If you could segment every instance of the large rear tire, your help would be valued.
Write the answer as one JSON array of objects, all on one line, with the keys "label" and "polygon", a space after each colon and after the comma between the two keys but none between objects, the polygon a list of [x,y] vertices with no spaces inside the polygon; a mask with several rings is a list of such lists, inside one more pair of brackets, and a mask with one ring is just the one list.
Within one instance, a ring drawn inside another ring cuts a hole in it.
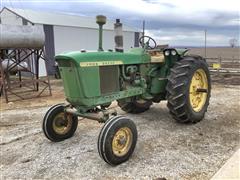
[{"label": "large rear tire", "polygon": [[175,64],[171,71],[166,88],[167,92],[167,101],[168,99],[167,105],[172,116],[177,122],[184,123],[195,123],[201,121],[204,117],[205,113],[207,110],[209,103],[211,88],[211,84],[210,75],[207,63],[200,57],[196,56],[186,56],[180,61]]}]

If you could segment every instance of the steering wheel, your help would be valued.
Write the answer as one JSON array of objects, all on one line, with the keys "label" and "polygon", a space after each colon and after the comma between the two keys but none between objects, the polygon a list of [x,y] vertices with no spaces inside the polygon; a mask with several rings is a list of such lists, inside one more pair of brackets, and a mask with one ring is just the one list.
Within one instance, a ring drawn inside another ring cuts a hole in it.
[{"label": "steering wheel", "polygon": [[[155,49],[157,45],[155,40],[149,36],[142,36],[139,38],[139,42],[142,47],[148,49]],[[153,42],[153,45],[150,45],[150,42]],[[147,39],[145,42],[145,37]]]}]

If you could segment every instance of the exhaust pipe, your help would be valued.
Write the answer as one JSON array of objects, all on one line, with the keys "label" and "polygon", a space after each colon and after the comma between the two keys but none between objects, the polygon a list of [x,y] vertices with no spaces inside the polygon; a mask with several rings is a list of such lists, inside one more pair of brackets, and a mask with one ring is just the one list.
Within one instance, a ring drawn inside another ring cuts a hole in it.
[{"label": "exhaust pipe", "polygon": [[115,38],[115,51],[117,52],[121,52],[125,51],[123,49],[123,34],[122,27],[122,23],[120,23],[120,19],[116,19],[116,23],[114,24]]},{"label": "exhaust pipe", "polygon": [[96,22],[99,26],[99,44],[98,51],[103,51],[102,43],[103,31],[103,25],[106,24],[106,17],[102,15],[98,15],[97,17],[96,15]]}]

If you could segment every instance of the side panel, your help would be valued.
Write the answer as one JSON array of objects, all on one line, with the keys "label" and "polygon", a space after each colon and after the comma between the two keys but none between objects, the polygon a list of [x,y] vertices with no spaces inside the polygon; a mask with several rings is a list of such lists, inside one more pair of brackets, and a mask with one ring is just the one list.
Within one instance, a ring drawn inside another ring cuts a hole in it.
[{"label": "side panel", "polygon": [[55,62],[54,58],[55,54],[54,37],[53,26],[51,25],[43,25],[45,34],[45,48],[47,60],[46,62],[47,66],[47,70],[49,75],[54,75],[55,71]]},{"label": "side panel", "polygon": [[83,97],[82,90],[80,84],[80,80],[78,76],[75,76],[78,74],[77,69],[73,64],[74,63],[66,62],[59,61],[60,68],[59,68],[63,82],[65,95],[70,101],[72,98],[76,98]]},{"label": "side panel", "polygon": [[100,86],[99,71],[99,67],[92,67],[80,68],[79,66],[78,71],[78,75],[80,79],[81,87],[82,87],[84,96],[89,98],[90,97],[96,97],[101,95],[100,92]]},{"label": "side panel", "polygon": [[99,71],[99,67],[90,67],[82,68],[78,65],[72,61],[68,60],[69,61],[63,60],[58,60],[60,73],[63,80],[65,95],[66,95],[68,99],[76,98],[81,99],[100,96],[100,88]]}]

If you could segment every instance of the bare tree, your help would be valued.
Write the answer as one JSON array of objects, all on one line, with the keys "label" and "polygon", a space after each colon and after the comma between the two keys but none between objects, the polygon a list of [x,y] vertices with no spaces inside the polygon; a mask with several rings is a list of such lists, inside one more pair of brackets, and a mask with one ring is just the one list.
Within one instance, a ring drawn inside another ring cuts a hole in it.
[{"label": "bare tree", "polygon": [[235,38],[233,38],[229,40],[230,47],[234,48],[235,47],[237,46],[237,39]]}]

